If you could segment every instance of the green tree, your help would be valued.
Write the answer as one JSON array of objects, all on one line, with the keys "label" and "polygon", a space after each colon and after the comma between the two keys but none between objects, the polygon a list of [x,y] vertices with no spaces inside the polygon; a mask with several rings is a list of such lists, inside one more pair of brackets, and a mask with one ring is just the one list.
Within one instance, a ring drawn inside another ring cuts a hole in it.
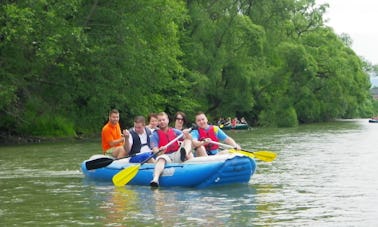
[{"label": "green tree", "polygon": [[187,69],[186,73],[186,77],[194,83],[193,90],[201,104],[201,109],[209,113],[213,116],[223,116],[233,114],[237,111],[242,112],[248,112],[254,104],[251,84],[258,71],[259,61],[262,57],[262,51],[264,39],[264,33],[262,28],[253,24],[249,18],[239,14],[239,1],[220,1],[216,2],[200,1],[188,1],[188,9],[191,20],[186,25],[186,37],[184,37],[182,45],[185,54],[183,60],[184,65]]},{"label": "green tree", "polygon": [[109,1],[70,0],[62,2],[54,2],[42,0],[27,0],[23,1],[2,1],[0,13],[0,127],[2,134],[50,135],[57,136],[99,132],[110,108],[121,109],[122,128],[130,126],[135,115],[146,115],[150,112],[166,111],[169,115],[179,110],[185,111],[191,117],[197,110],[206,111],[210,117],[244,116],[253,125],[294,126],[300,123],[324,121],[340,118],[368,116],[374,113],[374,102],[369,92],[370,87],[369,76],[377,74],[377,67],[357,56],[351,49],[352,39],[346,34],[336,35],[333,30],[324,25],[323,17],[328,4],[317,6],[314,0],[252,1],[229,0],[221,1],[177,1],[173,0]]},{"label": "green tree", "polygon": [[146,115],[150,112],[163,111],[172,112],[185,106],[190,108],[194,104],[191,100],[191,95],[187,93],[189,84],[182,75],[183,69],[178,59],[182,54],[179,44],[181,25],[186,18],[186,11],[182,2],[172,1],[129,1],[125,2],[113,1],[100,2],[96,1],[87,1],[83,8],[82,18],[86,18],[85,23],[85,32],[88,36],[90,53],[82,61],[81,65],[88,65],[84,71],[84,75],[96,82],[87,84],[83,91],[96,89],[95,91],[83,93],[80,98],[82,109],[78,110],[82,115],[97,114],[89,124],[93,125],[99,121],[98,116],[104,116],[109,108],[116,107],[122,110],[122,117],[130,124],[134,115]]},{"label": "green tree", "polygon": [[[73,0],[62,3],[48,3],[44,1],[23,1],[19,3],[2,4],[0,22],[2,26],[0,32],[2,38],[0,44],[1,85],[5,88],[4,97],[6,101],[1,106],[2,119],[0,123],[1,128],[19,133],[33,133],[29,131],[40,126],[39,119],[45,119],[60,107],[60,105],[54,105],[57,101],[56,95],[61,102],[65,103],[66,94],[70,94],[71,88],[64,83],[69,80],[61,75],[74,75],[79,71],[75,61],[75,52],[81,49],[82,40],[80,28],[76,27],[71,23],[71,19],[76,12],[78,4]],[[62,119],[69,121],[63,114]],[[34,110],[31,115],[29,110]]]}]

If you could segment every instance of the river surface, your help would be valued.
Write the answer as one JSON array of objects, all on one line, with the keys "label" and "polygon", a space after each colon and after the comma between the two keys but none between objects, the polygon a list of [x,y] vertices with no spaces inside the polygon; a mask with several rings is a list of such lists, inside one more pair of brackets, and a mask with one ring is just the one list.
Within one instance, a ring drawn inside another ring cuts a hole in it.
[{"label": "river surface", "polygon": [[378,124],[368,123],[368,119],[357,119],[279,129],[254,129],[246,131],[227,131],[244,149],[275,151],[278,155],[277,159],[270,163],[257,161],[258,168],[248,184],[218,187],[198,190],[189,188],[160,188],[156,190],[140,186],[127,186],[123,188],[115,188],[112,184],[88,182],[83,176],[80,170],[80,163],[94,153],[100,153],[100,142],[43,144],[0,147],[0,226],[200,226],[365,226],[378,226]]}]

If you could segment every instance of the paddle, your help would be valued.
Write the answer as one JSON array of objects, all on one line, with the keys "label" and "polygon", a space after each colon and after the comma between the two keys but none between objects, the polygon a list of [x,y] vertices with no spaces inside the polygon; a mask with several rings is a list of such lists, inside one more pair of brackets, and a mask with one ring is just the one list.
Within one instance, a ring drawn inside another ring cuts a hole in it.
[{"label": "paddle", "polygon": [[96,159],[90,160],[85,163],[87,170],[91,170],[100,168],[105,167],[109,165],[113,162],[117,160],[124,159],[124,158],[128,158],[131,156],[127,156],[125,157],[116,159],[109,157],[103,157]]},{"label": "paddle", "polygon": [[250,151],[242,149],[243,150],[238,150],[233,147],[233,146],[226,144],[213,141],[209,141],[209,143],[212,143],[225,148],[232,149],[230,152],[235,153],[239,153],[249,157],[258,159],[262,161],[269,162],[273,161],[276,158],[277,154],[273,152],[269,151]]},{"label": "paddle", "polygon": [[[140,166],[144,164],[159,153],[164,150],[170,146],[182,137],[183,137],[184,134],[182,133],[174,139],[164,146],[160,148],[160,150],[156,153],[152,155],[148,158],[142,162],[136,165],[133,165],[129,167],[125,168],[113,176],[112,180],[114,185],[117,186],[123,186],[125,185],[135,177],[139,170]],[[189,129],[189,130],[190,131],[192,128]]]}]

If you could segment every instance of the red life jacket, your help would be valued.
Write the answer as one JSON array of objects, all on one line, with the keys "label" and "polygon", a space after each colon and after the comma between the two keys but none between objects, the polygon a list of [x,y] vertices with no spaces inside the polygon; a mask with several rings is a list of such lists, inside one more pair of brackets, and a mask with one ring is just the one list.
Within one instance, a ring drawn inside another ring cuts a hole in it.
[{"label": "red life jacket", "polygon": [[[169,128],[167,132],[165,132],[162,130],[158,129],[157,131],[159,138],[159,142],[158,146],[159,148],[163,146],[164,146],[177,137],[176,133],[175,132],[172,128]],[[179,148],[180,147],[178,142],[176,142],[174,143],[166,149],[165,153],[171,153],[176,152]]]},{"label": "red life jacket", "polygon": [[[209,138],[214,141],[217,142],[219,141],[216,135],[215,131],[215,127],[212,125],[210,125],[207,131],[205,129],[199,128],[198,127],[199,139],[202,140],[206,138]],[[207,151],[216,150],[220,147],[219,146],[215,144],[209,143],[205,146],[205,147]]]}]

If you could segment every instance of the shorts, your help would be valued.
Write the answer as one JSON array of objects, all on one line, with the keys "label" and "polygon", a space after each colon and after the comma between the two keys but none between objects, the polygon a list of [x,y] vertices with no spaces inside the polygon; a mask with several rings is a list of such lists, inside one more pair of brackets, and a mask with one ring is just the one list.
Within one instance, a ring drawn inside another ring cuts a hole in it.
[{"label": "shorts", "polygon": [[153,152],[145,152],[143,153],[139,153],[134,156],[131,157],[129,162],[132,163],[140,163],[146,160],[152,156],[153,154]]},{"label": "shorts", "polygon": [[156,161],[160,159],[162,159],[166,160],[167,163],[172,163],[170,162],[177,163],[182,163],[180,156],[180,151],[178,151],[171,153],[167,154],[163,154],[157,157],[156,160]]},{"label": "shorts", "polygon": [[110,148],[104,152],[104,155],[108,155],[113,156],[112,154],[115,149],[115,147],[112,147]]}]

